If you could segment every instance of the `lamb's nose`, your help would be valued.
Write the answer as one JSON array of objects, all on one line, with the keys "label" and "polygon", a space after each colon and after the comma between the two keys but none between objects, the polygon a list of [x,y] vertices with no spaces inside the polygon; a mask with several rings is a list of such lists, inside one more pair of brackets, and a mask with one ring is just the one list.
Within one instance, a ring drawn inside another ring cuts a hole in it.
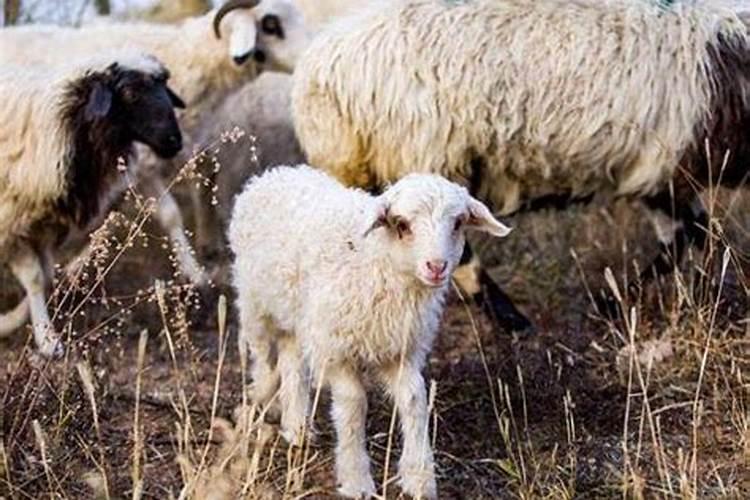
[{"label": "lamb's nose", "polygon": [[427,267],[430,272],[436,275],[441,275],[446,269],[448,264],[446,260],[433,260],[431,261],[427,261],[426,264]]}]

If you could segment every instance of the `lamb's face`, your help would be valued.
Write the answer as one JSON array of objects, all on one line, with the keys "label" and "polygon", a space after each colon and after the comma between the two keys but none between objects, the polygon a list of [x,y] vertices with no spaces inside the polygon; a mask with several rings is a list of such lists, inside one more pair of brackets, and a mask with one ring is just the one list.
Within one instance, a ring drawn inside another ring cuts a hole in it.
[{"label": "lamb's face", "polygon": [[487,207],[469,195],[466,189],[439,176],[415,174],[404,177],[379,198],[381,206],[373,230],[382,227],[389,244],[389,254],[398,272],[413,276],[421,283],[429,287],[441,287],[447,284],[453,271],[458,264],[464,247],[466,229],[478,229],[497,236],[506,236],[510,230],[493,217]]}]

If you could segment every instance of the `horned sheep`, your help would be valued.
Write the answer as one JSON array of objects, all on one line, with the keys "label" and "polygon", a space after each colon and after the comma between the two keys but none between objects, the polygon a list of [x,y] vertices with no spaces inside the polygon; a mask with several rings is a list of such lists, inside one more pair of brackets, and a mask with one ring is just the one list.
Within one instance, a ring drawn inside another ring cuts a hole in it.
[{"label": "horned sheep", "polygon": [[[130,22],[85,26],[79,29],[39,25],[20,26],[0,30],[0,63],[60,65],[77,56],[89,56],[98,52],[126,46],[144,50],[159,57],[171,71],[174,88],[185,100],[187,108],[179,117],[188,144],[200,117],[207,114],[229,92],[257,76],[261,67],[291,71],[299,54],[307,45],[308,35],[301,15],[291,0],[230,0],[218,9],[175,25],[139,22]],[[165,187],[162,178],[164,163],[143,153],[141,160],[146,166],[141,169],[142,180],[141,185],[146,195],[156,197],[160,202],[157,218],[174,243],[181,269],[193,283],[202,284],[207,278],[194,256],[192,246],[186,236],[181,213],[175,199]]]},{"label": "horned sheep", "polygon": [[239,348],[243,359],[250,350],[255,401],[266,406],[279,387],[282,433],[291,443],[298,443],[308,417],[310,389],[306,371],[332,389],[332,414],[337,433],[336,468],[341,494],[353,497],[375,493],[365,444],[366,393],[362,383],[365,366],[380,377],[399,411],[404,444],[399,470],[403,489],[412,496],[434,498],[436,491],[432,453],[427,435],[428,419],[427,396],[421,371],[437,331],[452,272],[461,257],[467,228],[503,237],[511,230],[493,218],[488,209],[459,186],[435,175],[409,175],[377,197],[343,186],[324,173],[304,165],[296,168],[279,167],[250,180],[236,201],[228,236],[234,254],[233,275],[240,318]]},{"label": "horned sheep", "polygon": [[0,118],[4,125],[0,133],[0,262],[8,265],[25,290],[26,297],[11,315],[0,318],[0,335],[7,335],[19,326],[13,322],[24,321],[30,308],[35,342],[41,353],[47,356],[59,355],[63,347],[53,327],[46,308],[45,294],[51,282],[52,261],[56,249],[74,232],[93,230],[126,187],[126,178],[136,174],[132,155],[135,142],[144,143],[164,159],[174,157],[182,147],[182,138],[173,107],[185,105],[166,84],[169,74],[163,65],[153,57],[127,51],[74,63],[64,68],[33,69],[5,64],[0,71],[0,91],[4,97]]},{"label": "horned sheep", "polygon": [[[597,192],[638,198],[654,209],[657,228],[661,230],[662,253],[649,269],[649,275],[672,270],[672,250],[703,239],[706,216],[697,193],[708,183],[737,186],[747,177],[750,154],[750,40],[747,27],[735,12],[704,3],[661,6],[654,2],[537,0],[474,0],[466,3],[440,0],[407,0],[384,5],[339,21],[316,38],[295,69],[292,102],[296,133],[309,161],[349,185],[372,188],[415,171],[439,173],[470,188],[472,194],[489,202],[502,214],[586,198]],[[504,324],[531,325],[473,260],[456,272],[462,286],[480,300],[487,299]],[[495,296],[486,298],[485,287]]]}]

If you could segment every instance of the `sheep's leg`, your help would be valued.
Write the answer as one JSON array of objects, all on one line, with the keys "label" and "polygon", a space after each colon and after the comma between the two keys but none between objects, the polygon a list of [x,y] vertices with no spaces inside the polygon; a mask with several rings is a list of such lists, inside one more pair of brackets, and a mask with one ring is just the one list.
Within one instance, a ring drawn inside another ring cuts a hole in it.
[{"label": "sheep's leg", "polygon": [[684,201],[673,200],[669,192],[665,192],[645,200],[646,205],[650,211],[649,215],[660,243],[660,250],[658,255],[646,269],[642,278],[649,279],[657,278],[672,272],[677,264],[681,263],[686,248],[691,245],[695,245],[700,249],[704,247],[706,236],[705,229],[708,224],[708,215],[699,197],[695,195]]},{"label": "sheep's leg", "polygon": [[336,471],[340,494],[351,498],[370,497],[375,493],[375,485],[370,470],[370,461],[367,453],[365,429],[367,408],[367,398],[365,389],[357,373],[348,366],[336,365],[327,368],[327,377],[333,398],[331,410],[337,436],[335,455],[336,459]]},{"label": "sheep's leg", "polygon": [[196,246],[201,249],[205,249],[214,242],[218,232],[214,229],[218,223],[217,219],[214,215],[214,209],[209,203],[205,203],[200,188],[194,186],[190,191],[191,204],[195,220],[196,236]]},{"label": "sheep's leg", "polygon": [[385,386],[393,399],[399,414],[403,443],[403,450],[399,465],[399,472],[402,489],[414,498],[436,498],[437,490],[434,469],[433,453],[430,445],[428,429],[429,417],[427,405],[427,397],[424,379],[418,368],[407,361],[403,365],[395,364],[380,372]]},{"label": "sheep's leg", "polygon": [[251,364],[250,368],[252,383],[252,400],[266,409],[265,419],[269,423],[277,423],[280,419],[278,404],[269,406],[278,390],[280,381],[276,359],[275,330],[269,326],[266,320],[256,313],[249,300],[241,288],[238,300],[238,306],[240,314],[240,328],[238,336],[238,342],[239,352],[242,359],[246,359],[249,351]]},{"label": "sheep's leg", "polygon": [[309,382],[306,376],[302,355],[296,337],[292,335],[285,335],[280,338],[279,343],[277,370],[281,376],[281,383],[279,393],[279,397],[282,409],[281,423],[282,435],[289,444],[301,446],[304,429],[309,411]]},{"label": "sheep's leg", "polygon": [[[668,190],[644,200],[650,221],[658,238],[660,247],[658,255],[641,273],[637,282],[627,284],[627,297],[632,298],[637,296],[639,283],[646,284],[653,280],[672,273],[682,260],[686,249],[692,244],[702,250],[705,243],[708,218],[705,208],[697,195],[680,196],[674,197]],[[606,290],[596,304],[600,311],[610,316],[619,314],[620,305],[610,290]]]},{"label": "sheep's leg", "polygon": [[30,309],[28,297],[23,297],[21,301],[11,310],[0,315],[0,338],[7,337],[25,324],[30,315]]},{"label": "sheep's leg", "polygon": [[515,306],[510,298],[494,281],[482,266],[478,256],[474,255],[468,243],[467,242],[459,266],[454,273],[454,277],[460,288],[472,298],[496,323],[499,327],[508,332],[518,334],[522,336],[532,335],[535,331],[534,326]]},{"label": "sheep's leg", "polygon": [[49,285],[48,275],[45,271],[43,257],[39,255],[30,246],[22,245],[15,253],[9,263],[10,268],[25,290],[31,315],[34,339],[39,352],[46,357],[58,357],[62,355],[63,351],[62,343],[51,322],[47,309],[45,293]]},{"label": "sheep's leg", "polygon": [[167,233],[170,240],[174,246],[178,263],[180,269],[191,282],[199,286],[204,285],[208,280],[204,271],[196,259],[194,250],[187,237],[181,212],[174,198],[164,185],[162,180],[156,173],[147,177],[142,185],[147,195],[155,197],[158,202],[156,214],[158,221]]}]

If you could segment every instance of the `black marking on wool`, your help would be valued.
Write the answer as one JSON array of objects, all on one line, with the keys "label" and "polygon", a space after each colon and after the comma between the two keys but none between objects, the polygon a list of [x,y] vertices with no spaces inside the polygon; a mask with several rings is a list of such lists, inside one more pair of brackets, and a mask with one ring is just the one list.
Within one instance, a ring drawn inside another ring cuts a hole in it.
[{"label": "black marking on wool", "polygon": [[[704,188],[709,182],[729,187],[738,187],[745,182],[749,172],[750,158],[750,48],[745,37],[719,34],[716,41],[708,45],[708,59],[707,63],[713,82],[709,114],[705,122],[697,124],[693,143],[684,154],[677,175],[687,177],[686,181],[696,181]],[[724,156],[729,154],[726,166],[722,171]]]},{"label": "black marking on wool", "polygon": [[62,217],[83,228],[104,210],[100,203],[119,181],[118,166],[129,161],[133,153],[133,143],[137,140],[146,143],[162,157],[173,157],[181,147],[181,136],[172,107],[182,104],[178,97],[166,87],[167,70],[151,73],[124,68],[114,63],[102,71],[92,71],[69,83],[62,96],[59,114],[62,125],[73,142],[69,158],[63,159],[68,164],[60,166],[66,171],[66,195],[57,204]]},{"label": "black marking on wool", "polygon": [[112,65],[104,72],[92,72],[70,83],[64,95],[60,109],[63,126],[69,131],[73,141],[72,155],[66,168],[67,196],[60,201],[59,208],[77,225],[84,226],[99,213],[100,193],[104,192],[114,180],[108,173],[116,169],[120,158],[127,160],[133,153],[132,140],[121,125],[107,116],[92,118],[86,114],[91,100],[98,86],[110,87],[118,70],[117,65]]}]

